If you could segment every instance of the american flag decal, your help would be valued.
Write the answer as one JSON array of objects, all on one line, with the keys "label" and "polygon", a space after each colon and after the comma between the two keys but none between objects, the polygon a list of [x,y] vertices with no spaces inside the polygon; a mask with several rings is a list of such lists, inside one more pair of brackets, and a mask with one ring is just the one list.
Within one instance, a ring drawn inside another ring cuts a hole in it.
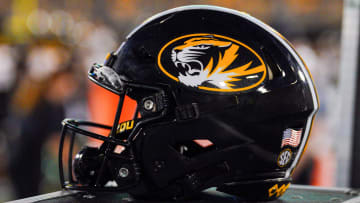
[{"label": "american flag decal", "polygon": [[302,131],[302,129],[296,130],[288,128],[283,132],[283,136],[282,140],[281,147],[287,146],[288,145],[293,147],[297,147],[300,143]]}]

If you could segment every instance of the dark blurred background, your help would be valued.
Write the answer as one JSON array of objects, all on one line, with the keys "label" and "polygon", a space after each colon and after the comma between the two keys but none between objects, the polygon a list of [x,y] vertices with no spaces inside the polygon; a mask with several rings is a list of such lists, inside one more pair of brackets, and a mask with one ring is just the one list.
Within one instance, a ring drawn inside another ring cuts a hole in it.
[{"label": "dark blurred background", "polygon": [[338,82],[341,25],[343,12],[343,0],[252,0],[231,1],[223,0],[182,1],[138,0],[74,0],[68,1],[46,0],[0,0],[0,202],[58,190],[60,186],[58,176],[57,155],[59,135],[61,128],[61,120],[65,117],[92,119],[88,103],[89,84],[87,80],[87,70],[93,62],[103,62],[107,53],[116,49],[129,32],[148,17],[167,9],[183,5],[200,4],[219,5],[248,13],[273,27],[281,33],[292,43],[308,65],[315,81],[321,103],[319,112],[313,128],[308,149],[294,175],[295,183],[328,186],[336,186],[336,150],[334,150],[334,128]]}]

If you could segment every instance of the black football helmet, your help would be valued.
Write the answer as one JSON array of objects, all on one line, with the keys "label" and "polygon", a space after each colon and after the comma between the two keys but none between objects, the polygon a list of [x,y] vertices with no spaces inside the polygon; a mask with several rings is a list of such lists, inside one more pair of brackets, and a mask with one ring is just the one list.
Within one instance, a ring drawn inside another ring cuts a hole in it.
[{"label": "black football helmet", "polygon": [[[248,14],[225,8],[210,6],[185,6],[162,12],[150,18],[132,31],[117,50],[108,55],[104,64],[94,64],[89,71],[89,77],[91,81],[120,96],[113,127],[91,122],[68,119],[64,120],[59,154],[60,176],[63,188],[90,191],[119,191],[145,198],[185,198],[211,187],[215,187],[220,191],[239,196],[246,199],[256,199],[269,200],[277,198],[285,192],[291,181],[291,175],[306,147],[313,120],[319,106],[316,91],[310,74],[304,62],[285,38],[267,25]],[[137,108],[133,119],[125,122],[119,122],[125,95],[137,101]],[[99,140],[102,144],[98,147],[86,146],[75,151],[73,149],[85,136]],[[108,136],[101,135],[92,131],[93,127],[108,130]],[[65,165],[63,159],[68,159]]]}]

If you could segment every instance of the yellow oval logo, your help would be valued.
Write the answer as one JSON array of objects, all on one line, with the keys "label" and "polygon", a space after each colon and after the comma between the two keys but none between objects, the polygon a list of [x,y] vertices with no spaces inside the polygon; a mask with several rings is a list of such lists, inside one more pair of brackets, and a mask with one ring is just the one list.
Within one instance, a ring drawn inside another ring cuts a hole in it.
[{"label": "yellow oval logo", "polygon": [[163,73],[170,78],[184,85],[202,90],[221,92],[236,92],[248,90],[258,86],[263,82],[266,77],[266,67],[261,57],[252,49],[248,46],[234,39],[228,37],[215,34],[200,33],[182,36],[172,40],[162,47],[158,55],[158,66]]}]

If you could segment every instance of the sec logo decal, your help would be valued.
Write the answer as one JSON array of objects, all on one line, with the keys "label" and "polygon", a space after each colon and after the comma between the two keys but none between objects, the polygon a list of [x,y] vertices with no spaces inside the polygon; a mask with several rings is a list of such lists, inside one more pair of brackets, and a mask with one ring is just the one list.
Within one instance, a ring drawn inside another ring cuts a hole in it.
[{"label": "sec logo decal", "polygon": [[287,165],[290,161],[292,157],[292,153],[290,149],[286,149],[282,151],[281,151],[278,157],[278,158],[277,162],[279,167],[283,167]]},{"label": "sec logo decal", "polygon": [[189,87],[196,88],[200,90],[219,92],[236,92],[248,90],[258,86],[266,79],[266,67],[261,57],[255,51],[245,44],[229,37],[215,34],[201,33],[182,36],[174,39],[170,41],[162,47],[158,55],[158,65],[162,73],[171,79]]}]

